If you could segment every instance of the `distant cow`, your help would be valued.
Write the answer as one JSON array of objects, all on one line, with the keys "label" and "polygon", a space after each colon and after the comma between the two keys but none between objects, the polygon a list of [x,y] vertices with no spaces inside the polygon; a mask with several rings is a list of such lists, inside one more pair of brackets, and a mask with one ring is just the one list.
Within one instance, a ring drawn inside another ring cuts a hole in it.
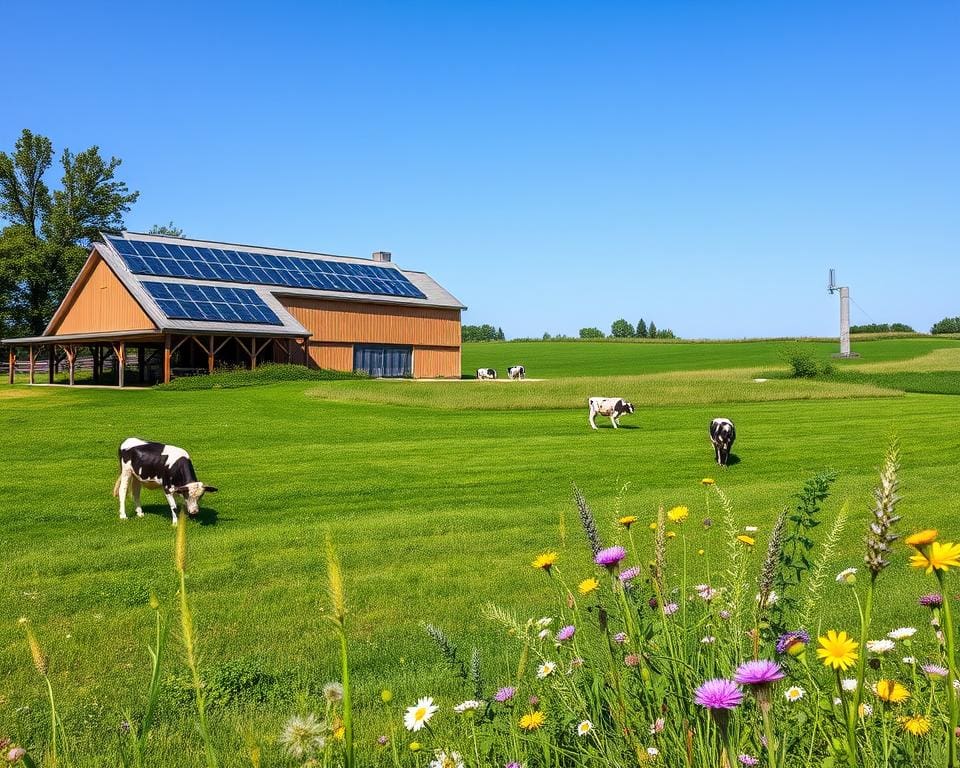
[{"label": "distant cow", "polygon": [[142,486],[162,489],[170,507],[173,526],[178,524],[177,514],[178,504],[175,493],[184,498],[186,513],[193,517],[199,513],[199,501],[205,492],[216,492],[216,488],[199,483],[188,453],[181,448],[156,442],[147,442],[137,438],[128,438],[119,447],[120,475],[114,487],[114,495],[120,499],[120,519],[126,519],[125,506],[128,487],[132,492],[137,517],[144,516],[140,501],[140,491]]},{"label": "distant cow", "polygon": [[727,466],[731,450],[736,437],[736,432],[735,427],[732,421],[726,418],[714,418],[710,424],[709,429],[710,438],[715,450],[717,464],[723,466]]},{"label": "distant cow", "polygon": [[622,414],[634,414],[634,406],[629,402],[621,398],[590,397],[588,401],[589,407],[589,423],[593,429],[599,429],[595,423],[595,415],[600,415],[609,417],[614,428],[618,428],[618,420]]},{"label": "distant cow", "polygon": [[493,380],[497,378],[497,373],[495,369],[489,368],[477,368],[477,379],[482,380]]},{"label": "distant cow", "polygon": [[518,379],[523,379],[525,376],[525,368],[521,364],[516,366],[512,366],[507,369],[508,376],[511,380]]}]

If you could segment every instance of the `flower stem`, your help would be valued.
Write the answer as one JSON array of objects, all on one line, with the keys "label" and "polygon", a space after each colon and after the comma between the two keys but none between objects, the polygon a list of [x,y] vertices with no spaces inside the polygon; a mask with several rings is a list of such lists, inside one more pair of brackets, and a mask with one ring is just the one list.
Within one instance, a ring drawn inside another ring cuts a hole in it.
[{"label": "flower stem", "polygon": [[947,763],[948,768],[957,768],[957,738],[956,733],[958,722],[958,709],[957,694],[953,687],[953,683],[957,678],[957,674],[955,654],[955,643],[951,603],[951,598],[946,588],[945,575],[939,570],[935,570],[943,599],[943,609],[946,651],[946,655],[949,671],[948,695],[949,713],[949,726],[947,737],[948,758]]}]

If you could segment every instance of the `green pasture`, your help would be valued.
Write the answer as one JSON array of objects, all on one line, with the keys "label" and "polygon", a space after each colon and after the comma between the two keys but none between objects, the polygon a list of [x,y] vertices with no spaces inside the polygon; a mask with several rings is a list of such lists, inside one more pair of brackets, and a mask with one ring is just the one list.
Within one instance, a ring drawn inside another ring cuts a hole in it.
[{"label": "green pasture", "polygon": [[[700,524],[718,505],[698,481],[711,475],[730,496],[742,525],[758,525],[757,566],[774,516],[812,473],[829,468],[840,473],[824,517],[849,500],[853,514],[824,591],[822,622],[838,628],[853,627],[851,597],[832,583],[833,569],[861,565],[867,513],[878,465],[891,436],[903,444],[901,530],[939,526],[947,538],[959,537],[960,400],[950,395],[903,392],[895,377],[931,373],[948,383],[960,376],[958,340],[890,339],[857,345],[863,357],[843,369],[862,380],[783,380],[777,341],[718,344],[477,344],[464,347],[464,369],[522,362],[539,382],[292,381],[271,385],[201,391],[0,387],[0,434],[5,435],[0,484],[0,735],[35,744],[46,730],[45,695],[16,620],[27,616],[51,657],[52,680],[83,765],[112,764],[119,725],[142,709],[152,628],[151,590],[170,606],[175,593],[170,518],[161,494],[145,491],[146,518],[120,522],[111,492],[117,472],[115,448],[127,435],[173,442],[190,449],[202,480],[221,489],[204,500],[204,514],[189,524],[188,584],[195,611],[202,667],[215,701],[210,720],[227,765],[248,765],[245,744],[254,738],[263,748],[263,765],[286,765],[274,739],[289,715],[318,708],[317,690],[336,674],[335,640],[322,616],[325,599],[324,535],[331,533],[345,571],[362,753],[385,726],[379,691],[388,686],[402,703],[429,693],[448,706],[460,698],[421,622],[440,624],[463,647],[481,649],[489,688],[506,678],[500,629],[480,617],[480,607],[490,600],[530,617],[549,614],[556,594],[528,562],[546,548],[560,551],[559,576],[574,582],[587,572],[589,557],[570,492],[574,482],[585,491],[606,541],[627,543],[614,521],[618,514],[638,514],[637,547],[647,550],[657,506],[688,505],[691,517],[668,546],[671,566],[677,574],[685,557],[691,581],[719,565],[724,532]],[[202,765],[181,655],[173,644],[155,740],[157,764]],[[906,568],[906,549],[899,546],[881,580],[880,627],[924,622],[914,597],[930,584]],[[585,400],[590,394],[623,395],[639,406],[618,431],[587,428]],[[718,414],[737,423],[736,462],[724,471],[715,466],[705,427]],[[765,383],[752,381],[764,371],[778,375]]]}]

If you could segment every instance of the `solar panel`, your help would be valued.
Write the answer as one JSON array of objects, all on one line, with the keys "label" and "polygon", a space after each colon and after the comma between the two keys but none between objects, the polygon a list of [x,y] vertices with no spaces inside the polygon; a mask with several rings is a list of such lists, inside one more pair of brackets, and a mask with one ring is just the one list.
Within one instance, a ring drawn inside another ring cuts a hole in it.
[{"label": "solar panel", "polygon": [[254,290],[189,284],[143,281],[144,286],[168,318],[222,322],[237,322],[274,325],[282,325],[281,321]]},{"label": "solar panel", "polygon": [[109,241],[121,256],[131,273],[163,277],[171,276],[185,278],[315,289],[363,294],[427,298],[402,272],[394,268],[334,261],[193,246],[185,244],[167,244],[108,237]]}]

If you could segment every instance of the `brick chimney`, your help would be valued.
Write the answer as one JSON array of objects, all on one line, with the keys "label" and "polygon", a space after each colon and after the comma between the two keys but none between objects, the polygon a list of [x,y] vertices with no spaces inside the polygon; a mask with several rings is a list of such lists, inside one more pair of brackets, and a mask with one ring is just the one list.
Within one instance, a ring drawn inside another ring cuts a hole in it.
[{"label": "brick chimney", "polygon": [[392,258],[391,252],[383,251],[377,251],[372,253],[372,257],[375,262],[391,262]]}]

